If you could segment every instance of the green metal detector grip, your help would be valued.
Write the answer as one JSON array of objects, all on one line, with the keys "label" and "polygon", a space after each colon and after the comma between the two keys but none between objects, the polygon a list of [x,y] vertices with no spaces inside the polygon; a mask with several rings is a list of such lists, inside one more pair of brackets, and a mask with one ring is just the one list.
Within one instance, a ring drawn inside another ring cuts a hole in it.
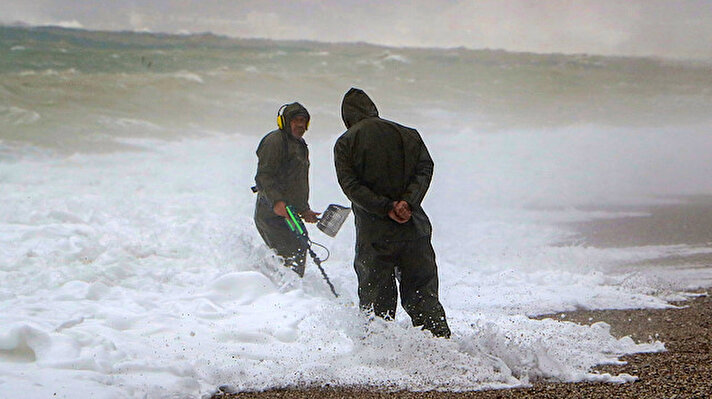
[{"label": "green metal detector grip", "polygon": [[307,236],[307,231],[300,216],[292,206],[286,206],[286,210],[288,215],[288,217],[284,219],[291,231],[300,236]]}]

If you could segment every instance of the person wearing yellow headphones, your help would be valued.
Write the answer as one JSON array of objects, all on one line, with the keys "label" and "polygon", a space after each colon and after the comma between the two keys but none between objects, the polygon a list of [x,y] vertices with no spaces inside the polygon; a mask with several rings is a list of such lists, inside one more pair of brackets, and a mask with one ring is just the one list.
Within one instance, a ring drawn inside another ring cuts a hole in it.
[{"label": "person wearing yellow headphones", "polygon": [[257,192],[257,198],[254,219],[258,231],[267,245],[275,250],[284,260],[286,266],[292,268],[301,278],[304,274],[307,251],[304,245],[288,227],[284,219],[288,216],[286,206],[292,206],[299,214],[305,222],[314,223],[318,221],[319,213],[312,211],[309,205],[309,153],[307,145],[303,137],[309,126],[310,116],[306,108],[297,102],[281,106],[277,113],[277,121],[278,129],[272,131],[262,138],[257,149],[258,164],[255,179],[256,185],[252,190]]}]

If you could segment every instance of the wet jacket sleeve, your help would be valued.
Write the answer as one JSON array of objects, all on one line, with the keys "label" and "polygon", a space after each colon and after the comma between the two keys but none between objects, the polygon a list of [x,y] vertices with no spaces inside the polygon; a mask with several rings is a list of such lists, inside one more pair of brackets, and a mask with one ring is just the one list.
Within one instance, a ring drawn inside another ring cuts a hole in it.
[{"label": "wet jacket sleeve", "polygon": [[271,135],[265,138],[259,146],[257,150],[258,164],[255,180],[261,193],[273,204],[279,201],[285,201],[286,197],[283,191],[284,189],[281,185],[279,178],[282,162],[282,155],[283,149],[278,136]]},{"label": "wet jacket sleeve", "polygon": [[334,155],[337,178],[342,189],[352,203],[370,213],[380,216],[387,216],[388,212],[392,209],[392,201],[386,197],[376,193],[366,186],[362,184],[355,171],[350,153],[349,143],[342,137],[336,143],[334,149]]},{"label": "wet jacket sleeve", "polygon": [[433,175],[434,163],[424,143],[421,140],[419,156],[415,168],[415,172],[411,177],[409,182],[403,195],[403,200],[409,203],[413,207],[420,207],[422,201],[429,187]]}]

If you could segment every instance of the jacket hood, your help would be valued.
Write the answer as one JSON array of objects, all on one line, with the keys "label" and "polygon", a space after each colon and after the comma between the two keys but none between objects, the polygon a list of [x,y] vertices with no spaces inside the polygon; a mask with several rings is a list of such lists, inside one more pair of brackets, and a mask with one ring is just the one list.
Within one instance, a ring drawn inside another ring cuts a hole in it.
[{"label": "jacket hood", "polygon": [[372,117],[378,117],[378,112],[374,103],[362,89],[352,88],[344,95],[341,108],[342,118],[347,129],[364,119]]},{"label": "jacket hood", "polygon": [[291,128],[290,123],[292,119],[299,115],[304,116],[307,120],[308,123],[310,119],[310,115],[305,107],[297,102],[296,102],[286,105],[282,113],[285,122],[283,128],[286,132],[291,133]]}]

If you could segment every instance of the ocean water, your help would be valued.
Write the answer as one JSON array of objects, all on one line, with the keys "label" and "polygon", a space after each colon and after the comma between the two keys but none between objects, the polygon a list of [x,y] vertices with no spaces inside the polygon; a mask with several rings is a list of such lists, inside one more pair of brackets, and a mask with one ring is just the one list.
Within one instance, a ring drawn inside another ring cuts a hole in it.
[{"label": "ocean water", "polygon": [[[86,397],[107,398],[203,397],[223,384],[234,390],[329,384],[454,391],[521,386],[540,378],[562,381],[631,381],[635,376],[591,373],[593,365],[618,362],[623,354],[664,350],[664,342],[613,338],[605,322],[583,327],[560,319],[533,320],[528,316],[580,309],[662,308],[685,297],[685,290],[703,290],[712,285],[712,269],[683,263],[670,268],[628,267],[665,256],[712,254],[711,244],[599,248],[583,245],[564,223],[625,216],[646,217],[645,213],[611,210],[605,206],[678,202],[682,196],[712,194],[712,66],[705,63],[581,55],[543,55],[457,49],[397,49],[365,45],[228,39],[209,35],[175,36],[0,27],[0,398]],[[442,299],[454,334],[451,340],[434,339],[427,333],[410,327],[407,315],[400,310],[395,323],[367,319],[358,311],[353,256],[353,218],[333,240],[310,226],[311,237],[332,251],[324,266],[341,297],[334,298],[313,263],[302,280],[280,266],[252,226],[255,148],[262,135],[274,128],[276,110],[283,103],[299,100],[313,115],[307,138],[311,152],[312,208],[322,210],[330,203],[348,204],[336,183],[331,147],[343,129],[339,113],[341,96],[353,85],[368,91],[384,116],[419,129],[435,161],[435,176],[424,206],[433,221]]]}]

